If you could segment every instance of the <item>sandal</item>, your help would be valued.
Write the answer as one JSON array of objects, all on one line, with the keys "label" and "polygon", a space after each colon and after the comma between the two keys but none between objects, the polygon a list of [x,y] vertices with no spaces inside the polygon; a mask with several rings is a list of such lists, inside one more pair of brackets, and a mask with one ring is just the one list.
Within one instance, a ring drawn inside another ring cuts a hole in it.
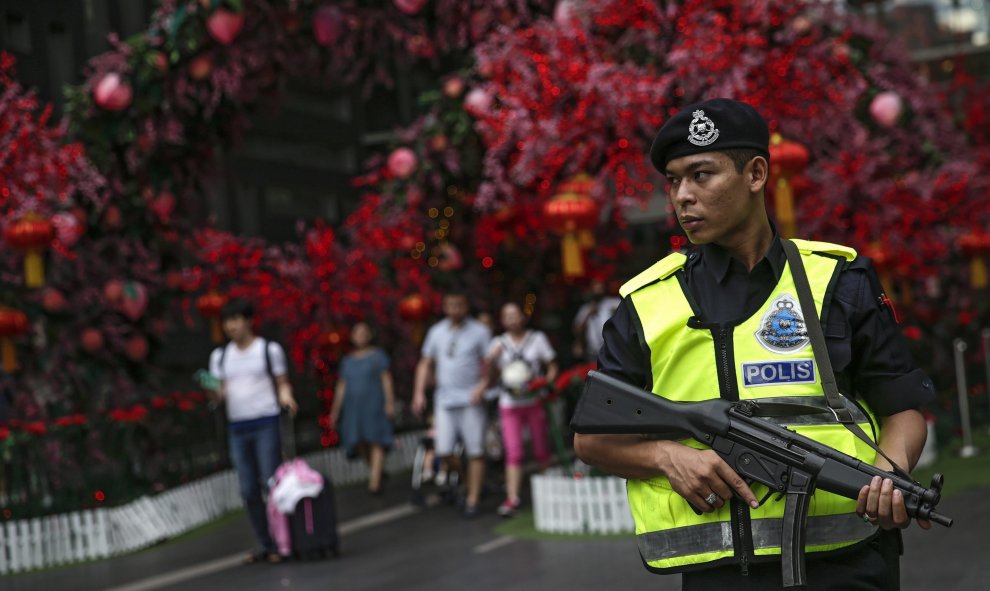
[{"label": "sandal", "polygon": [[256,564],[264,561],[268,559],[268,552],[258,551],[249,554],[243,559],[243,564],[247,565]]},{"label": "sandal", "polygon": [[242,563],[248,565],[266,562],[270,564],[279,564],[285,561],[285,557],[276,552],[270,552],[258,551],[247,555]]}]

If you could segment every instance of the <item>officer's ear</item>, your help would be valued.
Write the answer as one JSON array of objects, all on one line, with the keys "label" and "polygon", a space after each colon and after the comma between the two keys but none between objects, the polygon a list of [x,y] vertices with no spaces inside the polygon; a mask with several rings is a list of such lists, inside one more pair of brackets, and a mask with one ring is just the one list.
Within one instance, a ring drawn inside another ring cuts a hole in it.
[{"label": "officer's ear", "polygon": [[763,191],[769,179],[769,164],[766,158],[762,156],[756,156],[747,163],[744,169],[743,173],[749,187],[750,192],[757,193]]}]

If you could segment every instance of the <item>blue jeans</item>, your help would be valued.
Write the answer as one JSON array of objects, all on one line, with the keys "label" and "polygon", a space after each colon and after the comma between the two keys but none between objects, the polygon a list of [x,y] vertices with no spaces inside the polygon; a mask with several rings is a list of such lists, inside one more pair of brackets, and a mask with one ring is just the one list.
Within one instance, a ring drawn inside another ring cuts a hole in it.
[{"label": "blue jeans", "polygon": [[267,552],[277,552],[277,547],[269,532],[264,497],[269,480],[281,462],[281,440],[279,416],[269,418],[230,424],[228,430],[229,443],[231,459],[238,476],[241,495],[257,540],[261,549]]}]

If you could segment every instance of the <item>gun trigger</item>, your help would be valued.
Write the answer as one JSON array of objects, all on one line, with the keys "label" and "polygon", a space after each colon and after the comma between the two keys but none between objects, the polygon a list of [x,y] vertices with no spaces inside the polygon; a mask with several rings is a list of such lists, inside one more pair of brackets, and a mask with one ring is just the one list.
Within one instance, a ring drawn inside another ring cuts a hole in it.
[{"label": "gun trigger", "polygon": [[[759,506],[762,507],[767,500],[772,496],[774,491],[768,488],[767,492],[759,502]],[[779,497],[777,500],[779,501]],[[783,496],[782,494],[781,497]]]}]

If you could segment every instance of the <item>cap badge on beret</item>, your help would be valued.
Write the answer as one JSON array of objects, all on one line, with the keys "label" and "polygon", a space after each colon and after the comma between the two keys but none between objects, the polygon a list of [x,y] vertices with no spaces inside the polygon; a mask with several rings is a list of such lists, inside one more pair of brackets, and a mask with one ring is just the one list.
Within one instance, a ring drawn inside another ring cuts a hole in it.
[{"label": "cap badge on beret", "polygon": [[693,118],[689,126],[690,133],[687,139],[691,143],[697,146],[707,146],[713,143],[719,137],[719,132],[714,123],[710,118],[706,117],[703,110],[697,110],[693,112]]}]

